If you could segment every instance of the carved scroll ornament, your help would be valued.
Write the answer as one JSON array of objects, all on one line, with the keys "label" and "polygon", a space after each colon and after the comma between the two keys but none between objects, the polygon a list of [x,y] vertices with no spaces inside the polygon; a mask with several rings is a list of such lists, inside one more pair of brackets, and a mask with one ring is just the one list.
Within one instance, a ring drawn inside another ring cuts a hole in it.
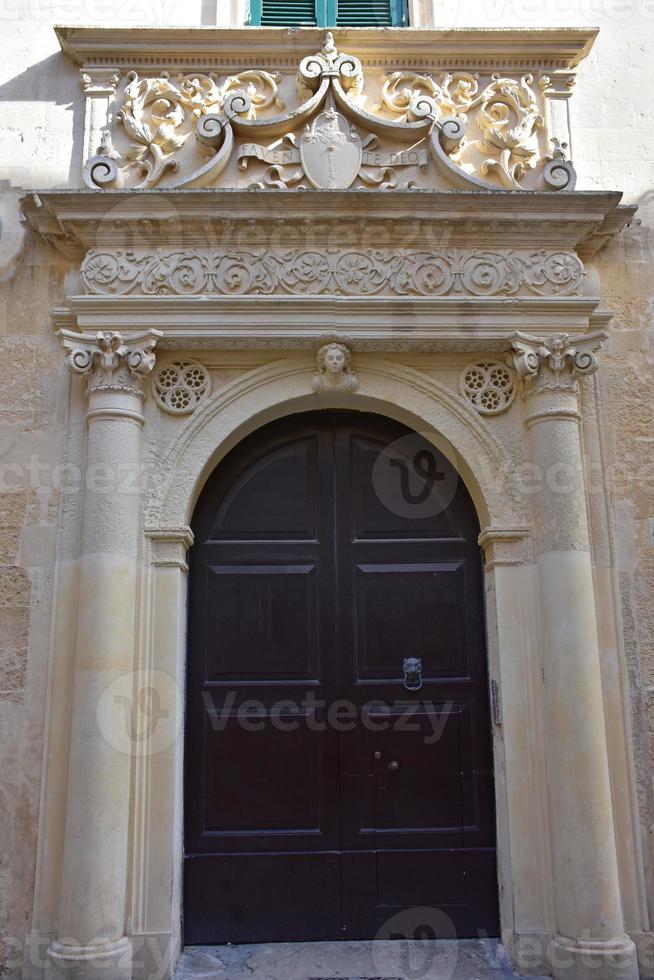
[{"label": "carved scroll ornament", "polygon": [[585,270],[575,253],[564,252],[466,249],[432,250],[428,251],[320,249],[276,252],[265,250],[250,251],[197,249],[189,251],[91,251],[80,268],[86,292],[98,295],[192,295],[201,293],[231,296],[281,294],[309,296],[326,295],[368,296],[372,295],[423,296],[460,295],[478,297],[523,295],[550,296],[580,295]]},{"label": "carved scroll ornament", "polygon": [[368,112],[363,67],[356,57],[338,52],[330,32],[321,51],[300,61],[297,78],[298,105],[288,110],[279,99],[280,75],[255,68],[221,79],[214,74],[181,74],[174,79],[166,72],[147,78],[130,71],[116,112],[129,146],[122,153],[106,138],[85,167],[84,178],[89,187],[214,187],[234,155],[242,171],[263,166],[249,184],[253,187],[341,189],[359,185],[384,189],[417,187],[422,169],[431,165],[455,188],[520,189],[525,174],[537,169],[542,187],[559,190],[574,187],[574,172],[561,143],[548,148],[544,127],[543,96],[528,73],[516,78],[495,73],[487,84],[480,84],[478,73],[446,72],[437,79],[410,71],[392,72],[383,85],[378,105]]}]

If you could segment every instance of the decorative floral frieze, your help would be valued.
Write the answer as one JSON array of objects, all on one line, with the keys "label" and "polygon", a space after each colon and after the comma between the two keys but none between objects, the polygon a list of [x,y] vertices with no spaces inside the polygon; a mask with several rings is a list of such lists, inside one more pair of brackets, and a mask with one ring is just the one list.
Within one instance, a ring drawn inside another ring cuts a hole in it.
[{"label": "decorative floral frieze", "polygon": [[75,333],[68,330],[60,330],[59,335],[67,352],[67,365],[71,371],[86,378],[89,393],[103,389],[142,394],[144,378],[153,370],[155,363],[154,349],[160,334],[152,330],[126,338],[118,332],[98,332],[95,336]]},{"label": "decorative floral frieze", "polygon": [[574,388],[577,376],[591,375],[599,369],[598,353],[608,336],[603,330],[577,337],[572,337],[566,334],[559,334],[546,338],[539,338],[520,333],[516,334],[512,344],[513,358],[517,373],[525,380],[527,393],[545,389],[569,389]]},{"label": "decorative floral frieze", "polygon": [[[89,187],[203,187],[229,184],[257,188],[288,188],[345,189],[356,185],[385,189],[416,187],[429,164],[452,184],[475,189],[520,189],[528,171],[539,171],[528,187],[569,188],[575,183],[572,165],[557,150],[549,157],[550,141],[546,128],[543,91],[528,72],[515,77],[499,72],[483,78],[476,72],[445,72],[437,78],[411,71],[394,71],[373,95],[359,59],[337,50],[332,33],[327,34],[322,50],[300,62],[297,74],[297,105],[288,109],[279,98],[282,75],[254,67],[223,78],[211,73],[139,75],[130,71],[114,108],[122,126],[118,148],[104,138],[100,150],[86,162],[84,177]],[[242,170],[265,167],[246,185],[236,168],[227,169],[234,157]],[[396,168],[414,168],[401,182]]]},{"label": "decorative floral frieze", "polygon": [[153,377],[152,388],[155,401],[165,411],[172,414],[188,414],[194,411],[211,393],[211,375],[205,366],[195,361],[184,360],[172,362],[161,366]]},{"label": "decorative floral frieze", "polygon": [[507,296],[511,295],[572,296],[581,294],[584,273],[582,264],[575,254],[566,252],[465,249],[418,251],[316,249],[277,252],[208,250],[140,252],[134,251],[90,252],[83,262],[81,273],[87,292],[98,295],[192,295],[201,293],[233,296],[275,294],[368,296],[381,294],[403,296],[441,296],[453,294],[472,296]]},{"label": "decorative floral frieze", "polygon": [[467,365],[460,377],[460,391],[464,398],[474,406],[480,414],[489,415],[499,414],[509,408],[515,399],[516,391],[515,376],[513,371],[505,364],[499,361],[478,361]]}]

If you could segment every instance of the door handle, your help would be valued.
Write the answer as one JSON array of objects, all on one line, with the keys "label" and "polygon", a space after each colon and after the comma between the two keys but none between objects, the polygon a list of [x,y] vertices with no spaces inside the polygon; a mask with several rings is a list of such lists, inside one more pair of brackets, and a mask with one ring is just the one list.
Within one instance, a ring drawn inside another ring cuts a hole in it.
[{"label": "door handle", "polygon": [[388,770],[393,773],[399,771],[400,767],[400,765],[398,761],[394,760],[388,763]]},{"label": "door handle", "polygon": [[409,657],[403,659],[403,683],[406,690],[413,691],[420,690],[423,684],[422,675],[422,671],[423,667],[421,658]]}]

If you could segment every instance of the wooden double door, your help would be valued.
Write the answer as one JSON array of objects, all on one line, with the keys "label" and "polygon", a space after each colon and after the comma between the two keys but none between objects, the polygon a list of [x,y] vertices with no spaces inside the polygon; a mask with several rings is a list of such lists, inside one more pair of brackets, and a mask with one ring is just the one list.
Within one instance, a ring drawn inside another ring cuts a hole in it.
[{"label": "wooden double door", "polygon": [[189,651],[185,761],[184,937],[187,943],[251,942],[375,937],[397,914],[420,906],[437,910],[433,932],[451,937],[498,933],[491,729],[489,720],[479,530],[472,501],[451,465],[432,445],[402,425],[373,414],[325,411],[295,415],[261,428],[232,451],[209,478],[196,508],[190,566]]}]

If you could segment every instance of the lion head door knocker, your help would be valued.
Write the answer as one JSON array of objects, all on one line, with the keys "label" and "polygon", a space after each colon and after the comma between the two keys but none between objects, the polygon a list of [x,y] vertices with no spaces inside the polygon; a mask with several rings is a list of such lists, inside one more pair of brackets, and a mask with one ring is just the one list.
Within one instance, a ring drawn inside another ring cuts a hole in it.
[{"label": "lion head door knocker", "polygon": [[421,689],[423,685],[422,672],[423,667],[421,658],[409,657],[403,659],[403,684],[406,690],[411,691],[416,691]]},{"label": "lion head door knocker", "polygon": [[313,377],[313,390],[318,391],[354,391],[358,385],[358,378],[351,368],[351,350],[346,344],[336,341],[330,341],[322,345],[318,350],[316,355],[318,368]]}]

